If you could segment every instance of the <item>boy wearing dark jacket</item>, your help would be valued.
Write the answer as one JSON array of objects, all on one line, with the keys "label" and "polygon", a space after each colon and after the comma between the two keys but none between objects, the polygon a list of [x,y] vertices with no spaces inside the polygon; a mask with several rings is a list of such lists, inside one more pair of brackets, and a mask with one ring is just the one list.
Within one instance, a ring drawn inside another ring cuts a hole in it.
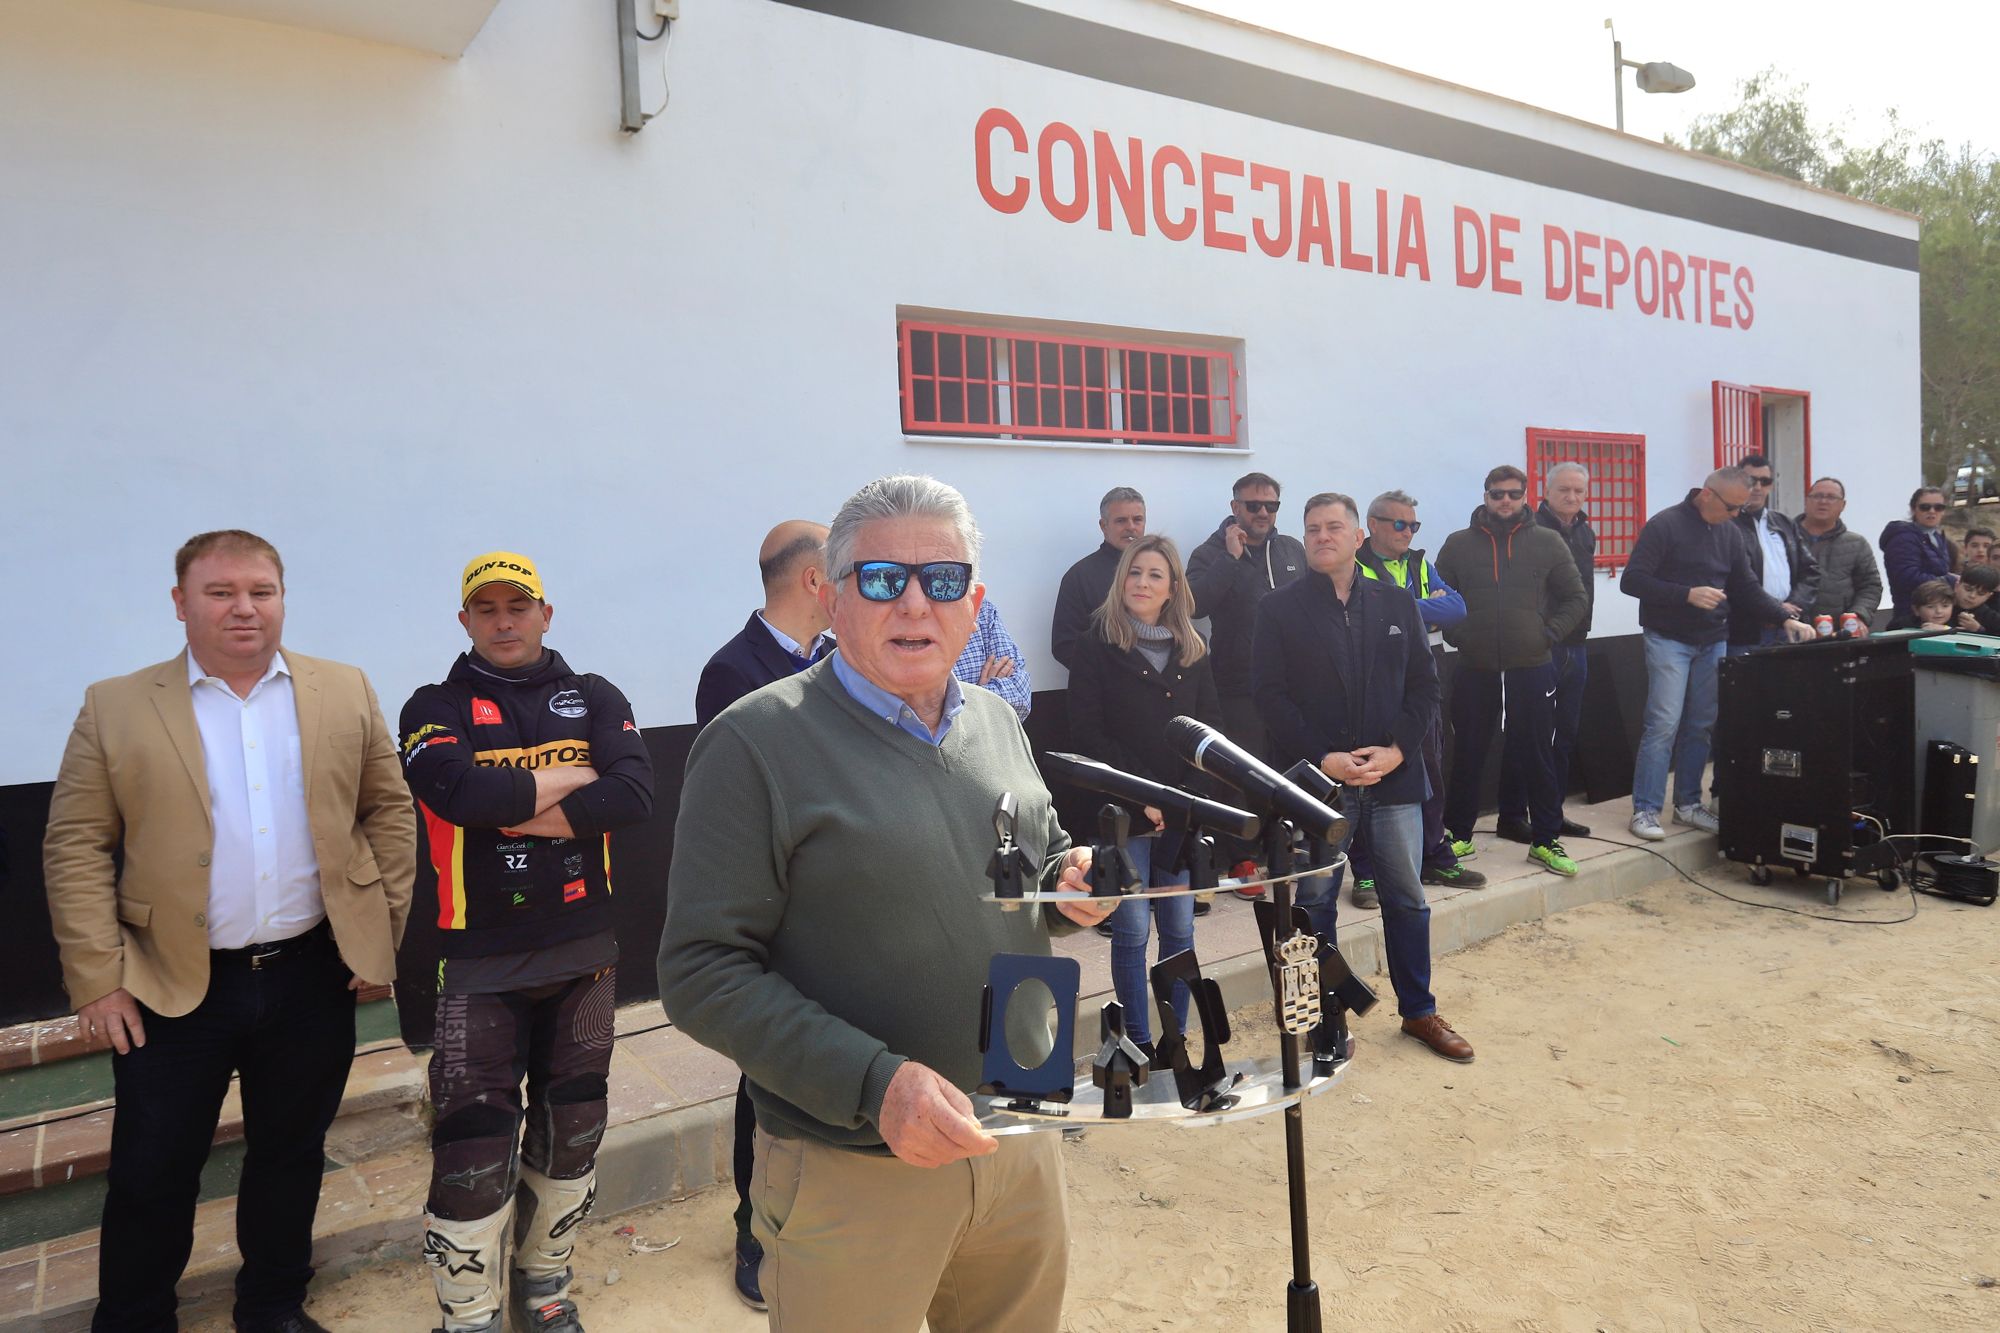
[{"label": "boy wearing dark jacket", "polygon": [[1562,809],[1554,764],[1554,697],[1558,682],[1550,647],[1572,633],[1589,607],[1572,553],[1559,535],[1538,525],[1526,508],[1526,475],[1520,468],[1501,464],[1486,475],[1485,502],[1474,510],[1468,527],[1448,537],[1436,560],[1438,570],[1466,601],[1467,618],[1444,635],[1460,655],[1450,703],[1455,746],[1444,820],[1460,859],[1476,853],[1471,836],[1478,812],[1481,780],[1494,729],[1506,714],[1503,762],[1518,774],[1527,797],[1532,834],[1528,857],[1555,874],[1570,876],[1578,869],[1561,843]]},{"label": "boy wearing dark jacket", "polygon": [[[541,1333],[582,1333],[570,1292],[574,1230],[594,1201],[594,1157],[605,1126],[617,959],[608,833],[650,814],[653,785],[651,762],[624,695],[601,677],[576,673],[542,641],[552,615],[535,562],[514,552],[494,552],[469,562],[462,576],[460,622],[473,642],[441,683],[418,689],[400,719],[406,780],[418,802],[438,883],[433,911],[442,937],[430,1096],[436,1115],[424,1248],[447,1333],[497,1333],[501,1326],[499,1280],[511,1215],[514,1325]],[[523,1145],[522,1064],[529,1088]]]}]

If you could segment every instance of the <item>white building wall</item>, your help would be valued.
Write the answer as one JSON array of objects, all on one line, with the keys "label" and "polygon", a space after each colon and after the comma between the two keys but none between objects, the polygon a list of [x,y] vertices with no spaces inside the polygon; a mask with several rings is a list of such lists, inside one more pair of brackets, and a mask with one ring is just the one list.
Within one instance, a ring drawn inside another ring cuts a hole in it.
[{"label": "white building wall", "polygon": [[[1844,476],[1862,532],[1898,515],[1918,470],[1917,275],[758,0],[690,0],[670,47],[671,105],[639,136],[618,133],[616,52],[606,7],[504,0],[461,61],[253,22],[105,0],[15,0],[0,18],[0,434],[9,517],[0,536],[22,610],[3,676],[15,705],[0,784],[50,779],[84,683],[168,656],[181,642],[167,596],[173,547],[204,527],[249,526],[288,557],[289,643],[365,666],[390,710],[462,647],[452,599],[462,561],[495,546],[539,557],[558,613],[551,640],[576,664],[620,682],[647,726],[687,722],[699,666],[756,602],[755,544],[778,518],[827,515],[858,483],[893,470],[928,470],[965,490],[988,533],[987,581],[1044,688],[1061,682],[1044,640],[1059,573],[1095,543],[1095,497],[1117,483],[1146,492],[1153,526],[1193,546],[1221,519],[1231,479],[1254,466],[1286,482],[1285,531],[1312,490],[1416,492],[1430,550],[1465,519],[1487,466],[1522,459],[1525,426],[1645,433],[1651,508],[1665,507],[1709,467],[1711,379],[1812,391],[1814,471]],[[1242,339],[1248,453],[910,442],[899,431],[894,338],[899,304]],[[973,171],[973,124],[988,106],[1007,107],[1033,134],[1049,121],[1260,162],[1423,198],[1430,242],[1431,282],[1369,275],[1055,221],[1037,202],[1010,216],[982,202]],[[1586,149],[1620,161],[1913,238],[1914,222],[1143,0],[1099,0],[1063,8]],[[1553,303],[1539,292],[1542,222],[1753,267],[1757,320],[1742,331]],[[1452,280],[1451,205],[1518,215],[1520,296],[1460,288]],[[1635,631],[1635,605],[1600,580],[1597,633]],[[659,48],[642,47],[655,104]]]}]

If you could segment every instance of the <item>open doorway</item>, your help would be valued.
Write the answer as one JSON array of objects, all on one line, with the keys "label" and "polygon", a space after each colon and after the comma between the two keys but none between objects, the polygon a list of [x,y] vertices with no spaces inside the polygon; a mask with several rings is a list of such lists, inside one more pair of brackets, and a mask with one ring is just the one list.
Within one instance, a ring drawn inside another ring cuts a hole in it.
[{"label": "open doorway", "polygon": [[1804,496],[1812,481],[1810,393],[1806,391],[1714,381],[1712,385],[1714,420],[1714,462],[1717,467],[1735,464],[1752,453],[1762,453],[1770,460],[1779,478],[1771,503],[1781,512],[1793,516],[1803,511]]}]

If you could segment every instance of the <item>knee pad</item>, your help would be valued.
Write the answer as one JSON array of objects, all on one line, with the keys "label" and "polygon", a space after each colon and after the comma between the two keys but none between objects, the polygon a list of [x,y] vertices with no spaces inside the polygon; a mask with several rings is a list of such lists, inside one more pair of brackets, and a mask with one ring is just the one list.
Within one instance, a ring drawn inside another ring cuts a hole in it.
[{"label": "knee pad", "polygon": [[[515,1269],[544,1285],[536,1287],[538,1296],[558,1300],[565,1294],[576,1229],[595,1203],[594,1170],[573,1179],[554,1179],[531,1167],[523,1167],[514,1213]],[[560,1290],[547,1285],[561,1278]]]},{"label": "knee pad", "polygon": [[476,1102],[449,1113],[438,1121],[432,1134],[433,1172],[427,1209],[441,1218],[462,1222],[485,1218],[505,1210],[514,1193],[518,1165],[519,1119],[510,1109]]},{"label": "knee pad", "polygon": [[553,1179],[572,1180],[591,1172],[596,1152],[605,1130],[607,1114],[607,1089],[604,1074],[592,1073],[570,1078],[552,1086],[545,1103],[531,1110],[523,1160]]},{"label": "knee pad", "polygon": [[432,1270],[436,1297],[444,1317],[445,1331],[476,1329],[488,1325],[499,1311],[504,1246],[509,1211],[505,1207],[487,1216],[469,1220],[457,1220],[426,1213],[423,1257]]}]

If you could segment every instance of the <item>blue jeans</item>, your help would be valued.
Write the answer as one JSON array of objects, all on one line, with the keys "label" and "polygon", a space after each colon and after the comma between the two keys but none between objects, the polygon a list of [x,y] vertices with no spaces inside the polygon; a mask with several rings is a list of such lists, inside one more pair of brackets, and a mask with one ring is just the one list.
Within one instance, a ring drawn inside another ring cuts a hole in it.
[{"label": "blue jeans", "polygon": [[[1400,1014],[1407,1019],[1434,1015],[1438,1006],[1430,990],[1429,910],[1420,880],[1424,844],[1422,804],[1380,805],[1362,789],[1347,789],[1354,801],[1348,833],[1348,842],[1365,826],[1373,854],[1376,884],[1382,905],[1385,951]],[[1298,881],[1297,902],[1306,909],[1315,931],[1329,941],[1334,941],[1341,874],[1333,873]]]},{"label": "blue jeans", "polygon": [[1718,665],[1726,650],[1722,641],[1697,648],[1649,630],[1642,635],[1648,685],[1642,735],[1635,764],[1632,799],[1633,811],[1658,814],[1663,808],[1669,770],[1673,775],[1676,808],[1700,803],[1702,774],[1707,763],[1718,704]]},{"label": "blue jeans", "polygon": [[[1571,758],[1580,729],[1581,717],[1588,680],[1588,661],[1585,644],[1556,645],[1551,648],[1551,662],[1557,671],[1552,761],[1559,803],[1569,795]],[[1501,816],[1526,821],[1528,812],[1528,800],[1518,764],[1503,760],[1499,786],[1498,808]]]},{"label": "blue jeans", "polygon": [[[1116,997],[1124,1010],[1126,1033],[1134,1042],[1150,1042],[1152,1009],[1146,950],[1150,927],[1157,918],[1159,941],[1158,956],[1161,960],[1193,947],[1193,899],[1189,897],[1125,901],[1112,914],[1111,970]],[[1160,839],[1134,839],[1127,845],[1142,884],[1155,888],[1188,883],[1187,873],[1172,874],[1153,865],[1155,847],[1166,855],[1178,850],[1178,835],[1171,832]],[[1173,1003],[1179,1025],[1184,1030],[1190,995],[1184,982],[1175,986]]]}]

